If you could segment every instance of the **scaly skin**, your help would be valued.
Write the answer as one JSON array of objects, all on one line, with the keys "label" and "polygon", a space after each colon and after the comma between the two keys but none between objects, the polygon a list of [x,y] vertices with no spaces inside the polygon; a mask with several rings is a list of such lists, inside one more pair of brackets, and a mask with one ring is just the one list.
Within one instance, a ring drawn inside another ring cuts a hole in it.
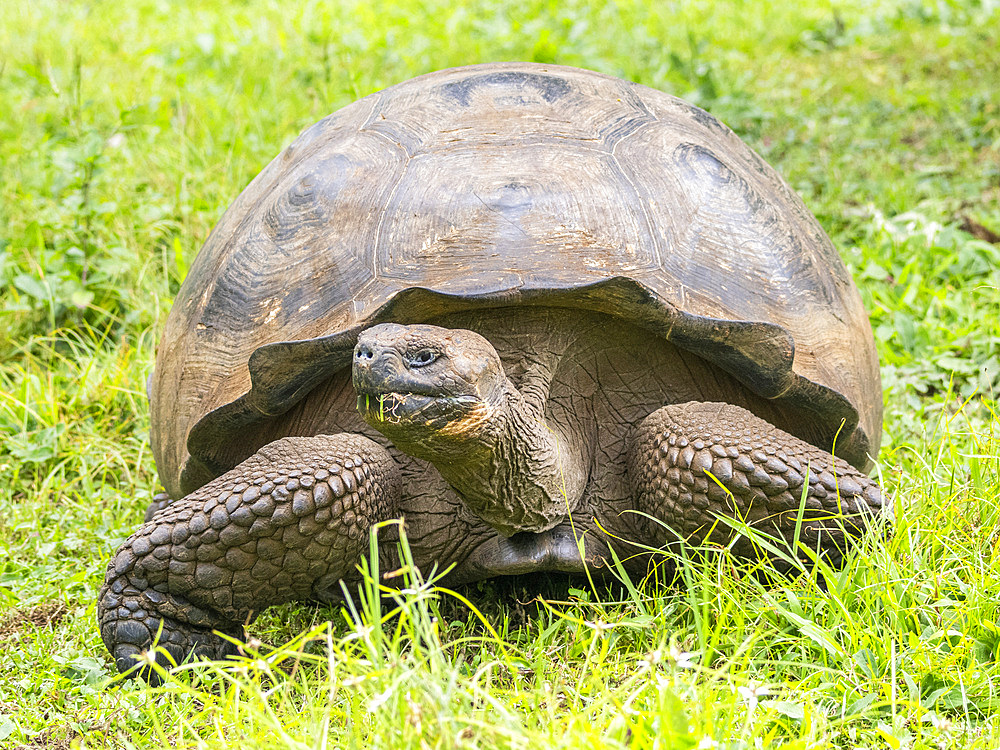
[{"label": "scaly skin", "polygon": [[[717,517],[739,518],[763,533],[793,539],[807,466],[809,487],[805,502],[799,538],[806,544],[835,556],[847,546],[844,532],[851,536],[860,535],[873,519],[885,515],[879,485],[851,465],[779,429],[738,406],[722,403],[691,402],[666,406],[654,412],[637,427],[629,450],[629,472],[637,503],[637,509],[664,522],[681,537],[697,542],[706,539],[718,543],[728,543],[736,533]],[[756,552],[744,536],[735,543],[734,552],[750,556]],[[650,524],[649,533],[661,541],[676,541],[667,530]]]},{"label": "scaly skin", "polygon": [[[368,529],[376,522],[394,517],[400,488],[398,469],[385,449],[362,435],[342,434],[307,438],[285,438],[271,443],[239,466],[187,496],[171,503],[130,537],[111,560],[99,597],[98,616],[103,640],[123,673],[136,665],[136,656],[149,649],[162,625],[159,642],[178,663],[192,653],[218,659],[232,652],[232,645],[211,630],[242,638],[243,626],[267,606],[321,594],[352,573],[368,545]],[[146,666],[141,673],[155,681],[155,673]]]}]

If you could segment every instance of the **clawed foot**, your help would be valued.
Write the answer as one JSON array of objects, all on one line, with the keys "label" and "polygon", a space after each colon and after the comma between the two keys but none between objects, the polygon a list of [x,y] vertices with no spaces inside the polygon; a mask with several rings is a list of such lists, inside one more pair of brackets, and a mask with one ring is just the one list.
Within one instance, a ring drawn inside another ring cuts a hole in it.
[{"label": "clawed foot", "polygon": [[[140,591],[129,585],[124,578],[117,578],[103,589],[99,601],[101,635],[120,672],[127,673],[142,665],[129,676],[140,676],[152,684],[159,684],[160,676],[152,666],[154,660],[165,668],[182,663],[190,657],[218,660],[238,652],[237,647],[219,633],[243,639],[243,625],[227,622],[179,597],[163,594],[152,589]],[[168,656],[156,652],[154,647],[162,648]]]}]

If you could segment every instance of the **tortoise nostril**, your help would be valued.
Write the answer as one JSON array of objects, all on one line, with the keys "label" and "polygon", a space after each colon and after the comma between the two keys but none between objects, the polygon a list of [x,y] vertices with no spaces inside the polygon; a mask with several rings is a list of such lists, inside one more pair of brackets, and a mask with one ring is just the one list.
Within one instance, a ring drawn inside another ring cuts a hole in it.
[{"label": "tortoise nostril", "polygon": [[358,360],[371,360],[374,356],[374,352],[370,346],[365,344],[359,344],[356,348],[355,355]]}]

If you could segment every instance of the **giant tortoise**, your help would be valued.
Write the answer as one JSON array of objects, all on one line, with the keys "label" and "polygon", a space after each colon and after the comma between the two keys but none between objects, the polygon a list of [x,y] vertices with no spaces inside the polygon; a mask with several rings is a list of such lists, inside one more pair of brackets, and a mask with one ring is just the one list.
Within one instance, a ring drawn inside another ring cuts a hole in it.
[{"label": "giant tortoise", "polygon": [[[257,612],[281,601],[333,597],[356,573],[374,525],[402,517],[415,564],[461,583],[498,575],[601,568],[613,552],[640,573],[649,560],[636,553],[673,542],[729,546],[736,555],[756,554],[740,524],[838,556],[885,511],[878,486],[865,475],[881,438],[881,391],[872,333],[857,290],[831,242],[794,192],[765,162],[713,116],[672,96],[608,76],[568,67],[502,63],[440,71],[407,81],[353,103],[307,129],[257,176],[225,213],[192,266],[168,319],[149,384],[153,450],[166,495],[111,559],[98,601],[101,636],[123,672],[156,640],[174,658],[224,655]],[[399,541],[379,525],[381,553],[391,559]]]}]

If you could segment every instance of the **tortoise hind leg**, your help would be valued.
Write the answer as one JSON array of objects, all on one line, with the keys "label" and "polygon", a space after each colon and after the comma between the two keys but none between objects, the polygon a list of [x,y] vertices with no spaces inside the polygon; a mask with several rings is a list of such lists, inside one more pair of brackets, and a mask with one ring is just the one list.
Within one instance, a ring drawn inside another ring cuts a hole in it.
[{"label": "tortoise hind leg", "polygon": [[[800,528],[800,541],[837,559],[854,537],[860,535],[873,519],[885,516],[880,489],[875,482],[843,460],[781,430],[740,407],[723,403],[690,402],[662,407],[638,424],[628,450],[628,471],[639,510],[664,522],[684,539],[728,543],[736,532],[718,516],[737,518],[768,535],[781,537],[792,543],[797,525],[805,476],[808,470],[808,486]],[[755,554],[753,546],[746,538],[735,541],[734,552],[750,556]],[[665,529],[650,530],[662,542]]]},{"label": "tortoise hind leg", "polygon": [[[302,438],[284,438],[267,445],[237,467],[185,497],[175,501],[140,528],[122,545],[110,562],[98,602],[98,616],[102,638],[121,672],[132,668],[141,652],[148,650],[160,631],[159,642],[177,663],[191,654],[218,659],[233,651],[230,643],[212,631],[242,637],[243,626],[266,606],[320,595],[342,578],[350,576],[368,545],[368,531],[373,524],[395,516],[400,490],[399,471],[386,449],[361,435],[343,434]],[[148,667],[140,672],[149,680],[157,677]]]},{"label": "tortoise hind leg", "polygon": [[144,522],[149,522],[159,512],[170,505],[174,500],[167,492],[162,492],[155,494],[144,514]]}]

